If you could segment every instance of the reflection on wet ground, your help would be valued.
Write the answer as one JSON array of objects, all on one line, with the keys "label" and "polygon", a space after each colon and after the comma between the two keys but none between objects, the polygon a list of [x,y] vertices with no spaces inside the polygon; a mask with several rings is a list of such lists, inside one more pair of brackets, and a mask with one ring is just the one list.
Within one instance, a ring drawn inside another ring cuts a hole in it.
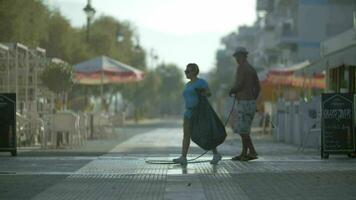
[{"label": "reflection on wet ground", "polygon": [[[169,167],[167,171],[167,175],[171,175],[186,174],[197,174],[199,173],[198,169],[200,169],[193,166],[188,165],[186,166],[178,165],[174,165],[170,167]],[[205,173],[213,174],[218,173],[218,170],[219,166],[217,165],[211,165],[210,169],[208,166],[205,170],[204,169]]]}]

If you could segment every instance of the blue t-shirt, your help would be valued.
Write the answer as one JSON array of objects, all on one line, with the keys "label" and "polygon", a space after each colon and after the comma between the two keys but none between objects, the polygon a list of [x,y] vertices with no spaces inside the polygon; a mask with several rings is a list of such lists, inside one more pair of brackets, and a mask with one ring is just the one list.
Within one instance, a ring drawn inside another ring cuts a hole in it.
[{"label": "blue t-shirt", "polygon": [[203,79],[198,78],[196,81],[192,82],[186,84],[184,89],[183,91],[183,95],[185,103],[185,108],[184,117],[186,118],[190,118],[192,114],[192,108],[198,104],[198,95],[195,89],[200,89],[205,88],[203,89],[208,89],[208,85],[206,81]]}]

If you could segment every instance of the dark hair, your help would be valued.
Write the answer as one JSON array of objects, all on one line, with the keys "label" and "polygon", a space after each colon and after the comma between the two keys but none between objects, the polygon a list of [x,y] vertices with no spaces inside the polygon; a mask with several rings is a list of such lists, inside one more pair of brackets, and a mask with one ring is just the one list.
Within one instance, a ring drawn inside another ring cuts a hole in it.
[{"label": "dark hair", "polygon": [[193,69],[196,75],[200,74],[199,73],[199,68],[197,64],[193,63],[189,63],[187,66],[188,69],[188,67]]},{"label": "dark hair", "polygon": [[233,56],[234,57],[236,58],[238,55],[241,55],[247,58],[248,54],[247,52],[236,52],[238,53],[234,53]]}]

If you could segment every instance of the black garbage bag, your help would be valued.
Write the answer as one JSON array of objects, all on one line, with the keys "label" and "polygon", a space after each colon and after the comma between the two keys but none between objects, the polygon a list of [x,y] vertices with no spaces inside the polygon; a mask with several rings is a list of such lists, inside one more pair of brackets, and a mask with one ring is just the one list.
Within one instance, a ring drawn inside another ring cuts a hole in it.
[{"label": "black garbage bag", "polygon": [[205,150],[211,150],[219,145],[224,142],[227,135],[224,124],[223,124],[205,96],[199,95],[199,103],[193,108],[192,112],[192,116],[190,120],[191,136],[192,141]]}]

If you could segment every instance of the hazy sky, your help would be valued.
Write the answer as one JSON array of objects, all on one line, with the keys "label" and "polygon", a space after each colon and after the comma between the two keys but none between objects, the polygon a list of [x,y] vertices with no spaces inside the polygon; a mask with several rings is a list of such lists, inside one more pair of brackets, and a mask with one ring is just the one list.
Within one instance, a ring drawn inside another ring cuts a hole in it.
[{"label": "hazy sky", "polygon": [[[255,0],[92,0],[92,5],[97,11],[95,17],[102,15],[109,15],[121,20],[126,20],[131,22],[135,27],[139,34],[141,45],[148,51],[153,48],[158,55],[160,62],[172,63],[176,64],[183,69],[188,62],[196,62],[200,67],[201,71],[206,72],[214,66],[215,62],[215,52],[220,46],[220,38],[235,30],[241,25],[252,25],[256,18],[255,13]],[[73,25],[79,27],[86,24],[86,17],[83,10],[88,0],[46,0],[52,8],[59,8],[62,14],[70,20]]]}]

